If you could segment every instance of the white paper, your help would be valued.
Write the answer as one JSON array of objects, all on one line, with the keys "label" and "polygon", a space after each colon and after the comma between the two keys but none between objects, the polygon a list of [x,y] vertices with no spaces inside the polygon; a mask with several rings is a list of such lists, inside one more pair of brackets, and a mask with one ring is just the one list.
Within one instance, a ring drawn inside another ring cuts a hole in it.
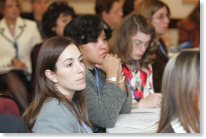
[{"label": "white paper", "polygon": [[134,113],[138,112],[141,113],[155,113],[159,114],[160,112],[160,108],[149,108],[143,109],[137,108],[139,109],[132,109],[131,112]]},{"label": "white paper", "polygon": [[160,117],[159,114],[151,113],[145,113],[141,112],[143,113],[138,113],[124,114],[120,114],[116,123],[115,127],[119,127],[134,128],[138,130],[156,130],[158,126],[159,118]]}]

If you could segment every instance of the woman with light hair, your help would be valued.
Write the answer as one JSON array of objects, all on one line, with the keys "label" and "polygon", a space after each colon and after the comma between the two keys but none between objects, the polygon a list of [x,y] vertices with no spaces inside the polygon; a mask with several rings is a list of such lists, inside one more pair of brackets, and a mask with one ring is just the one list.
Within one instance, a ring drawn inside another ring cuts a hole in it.
[{"label": "woman with light hair", "polygon": [[153,71],[153,80],[154,88],[155,92],[160,92],[161,88],[163,72],[164,72],[164,69],[168,61],[168,56],[166,43],[164,39],[163,40],[163,36],[167,33],[170,20],[170,10],[167,4],[159,0],[147,0],[145,1],[139,5],[139,7],[137,11],[137,14],[141,14],[142,15],[152,24],[155,29],[156,36],[156,40],[158,44],[158,46],[156,52],[156,59],[152,65]]},{"label": "woman with light hair", "polygon": [[165,71],[163,77],[163,81],[161,90],[163,95],[162,102],[160,122],[158,128],[158,132],[165,133],[200,133],[200,51],[183,51],[177,56],[171,59],[166,66]]}]

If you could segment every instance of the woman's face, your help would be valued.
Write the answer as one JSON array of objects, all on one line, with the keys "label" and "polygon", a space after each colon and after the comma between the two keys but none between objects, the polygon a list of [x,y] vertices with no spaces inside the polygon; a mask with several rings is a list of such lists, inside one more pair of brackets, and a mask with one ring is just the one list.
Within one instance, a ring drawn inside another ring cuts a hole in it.
[{"label": "woman's face", "polygon": [[16,20],[16,19],[20,14],[20,7],[19,3],[15,0],[6,0],[4,12],[4,17],[7,19],[12,20]]},{"label": "woman's face", "polygon": [[86,88],[85,70],[85,66],[83,60],[83,58],[79,50],[76,45],[72,44],[68,45],[59,57],[57,62],[56,65],[57,71],[52,74],[54,74],[54,78],[51,80],[56,83],[57,86],[61,93],[67,96],[69,91],[70,92],[80,91]]},{"label": "woman's face", "polygon": [[152,19],[152,25],[153,25],[155,29],[157,34],[160,35],[162,35],[166,33],[167,32],[170,20],[168,15],[169,15],[168,11],[166,7],[161,7],[163,8],[160,8],[157,12],[153,14]]},{"label": "woman's face", "polygon": [[142,32],[138,32],[134,35],[133,35],[131,39],[132,43],[132,51],[130,55],[130,57],[134,60],[140,60],[149,46],[150,40],[151,40],[151,36],[150,34],[146,34]]},{"label": "woman's face", "polygon": [[53,29],[54,32],[55,30],[55,33],[59,36],[63,36],[63,32],[66,25],[73,19],[72,16],[63,14],[60,14],[56,21],[56,25]]},{"label": "woman's face", "polygon": [[93,68],[94,65],[99,64],[101,65],[102,64],[104,59],[108,52],[108,45],[106,40],[106,36],[103,30],[97,40],[97,42],[91,42],[84,45],[80,46],[80,49],[84,58],[86,64],[88,68]]}]

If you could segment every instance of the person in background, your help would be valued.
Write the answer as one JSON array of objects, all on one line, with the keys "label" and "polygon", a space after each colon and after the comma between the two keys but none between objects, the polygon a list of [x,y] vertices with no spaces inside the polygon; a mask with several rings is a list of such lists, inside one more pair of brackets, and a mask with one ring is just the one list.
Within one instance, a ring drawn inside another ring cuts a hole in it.
[{"label": "person in background", "polygon": [[30,13],[23,13],[20,15],[24,18],[32,20],[36,22],[37,24],[37,26],[41,35],[41,36],[44,40],[46,36],[45,35],[43,31],[43,29],[41,25],[41,22],[44,14],[47,9],[49,4],[49,0],[31,0],[32,8],[32,12]]},{"label": "person in background", "polygon": [[161,91],[163,95],[163,99],[161,110],[160,120],[157,133],[200,133],[200,51],[183,51],[178,55],[174,57],[170,60],[166,66],[163,77],[163,81]]},{"label": "person in background", "polygon": [[186,48],[196,48],[200,47],[200,3],[198,3],[196,7],[194,9],[189,15],[189,16],[179,22],[178,27],[178,34],[179,38],[178,42],[179,46],[178,50],[180,50]]},{"label": "person in background", "polygon": [[121,23],[123,15],[122,7],[122,3],[123,4],[121,0],[96,0],[95,3],[95,9],[96,15],[100,16],[102,18],[104,25],[104,30],[106,35],[106,39],[108,40],[112,37],[112,33],[118,26]]},{"label": "person in background", "polygon": [[8,90],[17,101],[23,111],[28,105],[28,98],[30,74],[32,73],[30,55],[32,49],[34,45],[41,42],[41,37],[38,30],[35,22],[25,19],[20,17],[20,4],[18,0],[2,0],[4,13],[3,17],[0,21],[0,53],[1,57],[0,62],[0,68],[1,72],[0,79],[5,85]]},{"label": "person in background", "polygon": [[108,47],[102,21],[98,16],[92,15],[83,15],[75,18],[65,27],[64,32],[64,36],[70,37],[74,39],[79,45],[80,50],[82,53],[86,66],[86,81],[87,85],[86,88],[86,92],[88,108],[89,119],[93,126],[93,132],[105,132],[105,129],[114,127],[119,114],[130,113],[131,109],[132,102],[132,98],[130,93],[126,93],[125,79],[122,75],[122,69],[120,60],[117,56],[108,54]]},{"label": "person in background", "polygon": [[137,11],[138,8],[141,3],[145,1],[143,0],[124,0],[123,9],[123,15],[124,17],[128,15],[133,12]]},{"label": "person in background", "polygon": [[163,35],[167,33],[170,20],[170,10],[167,4],[159,0],[146,0],[140,4],[138,10],[137,9],[137,14],[141,14],[142,15],[152,24],[155,29],[156,35],[156,40],[158,44],[158,46],[156,52],[156,59],[152,65],[153,71],[153,77],[154,91],[156,92],[160,92],[161,88],[163,72],[164,72],[164,69],[167,63],[169,58],[168,56],[167,47],[163,39],[162,38]]},{"label": "person in background", "polygon": [[[56,1],[58,2],[53,2],[48,8],[45,13],[43,17],[42,22],[43,31],[46,36],[46,38],[49,38],[55,36],[63,36],[63,32],[64,28],[68,22],[69,23],[74,17],[75,19],[76,15],[74,10],[71,6],[70,7],[66,1]],[[31,81],[32,85],[32,92],[34,91],[35,79],[35,74],[37,62],[37,59],[39,51],[43,43],[43,42],[41,43],[36,45],[33,49],[31,53],[32,69],[33,72],[32,73]],[[31,98],[29,99],[32,99],[32,95]]]},{"label": "person in background", "polygon": [[118,55],[121,59],[123,66],[123,74],[126,78],[127,91],[133,94],[134,101],[133,102],[133,108],[155,108],[161,106],[161,94],[157,93],[154,93],[152,76],[153,74],[152,67],[151,63],[153,62],[156,49],[156,47],[153,42],[155,35],[155,31],[153,27],[143,16],[135,14],[130,14],[124,19],[118,30],[114,34],[116,38],[114,47],[113,48],[113,53]]},{"label": "person in background", "polygon": [[38,59],[37,74],[37,82],[35,85],[35,95],[34,99],[29,107],[26,111],[23,116],[25,122],[30,132],[41,133],[93,133],[89,126],[90,124],[87,118],[87,106],[85,96],[85,92],[83,91],[86,87],[85,71],[85,67],[82,55],[79,50],[75,43],[69,38],[57,36],[49,39],[43,44],[40,50]]}]

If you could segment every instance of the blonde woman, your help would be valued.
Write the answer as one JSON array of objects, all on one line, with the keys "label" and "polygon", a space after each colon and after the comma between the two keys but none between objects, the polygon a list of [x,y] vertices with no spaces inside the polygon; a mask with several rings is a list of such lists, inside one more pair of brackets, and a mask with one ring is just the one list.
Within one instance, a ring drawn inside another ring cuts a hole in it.
[{"label": "blonde woman", "polygon": [[200,133],[200,51],[183,51],[177,56],[171,59],[168,63],[165,69],[163,77],[162,89],[161,89],[163,96],[163,100],[161,110],[161,115],[158,130],[159,133]]}]

